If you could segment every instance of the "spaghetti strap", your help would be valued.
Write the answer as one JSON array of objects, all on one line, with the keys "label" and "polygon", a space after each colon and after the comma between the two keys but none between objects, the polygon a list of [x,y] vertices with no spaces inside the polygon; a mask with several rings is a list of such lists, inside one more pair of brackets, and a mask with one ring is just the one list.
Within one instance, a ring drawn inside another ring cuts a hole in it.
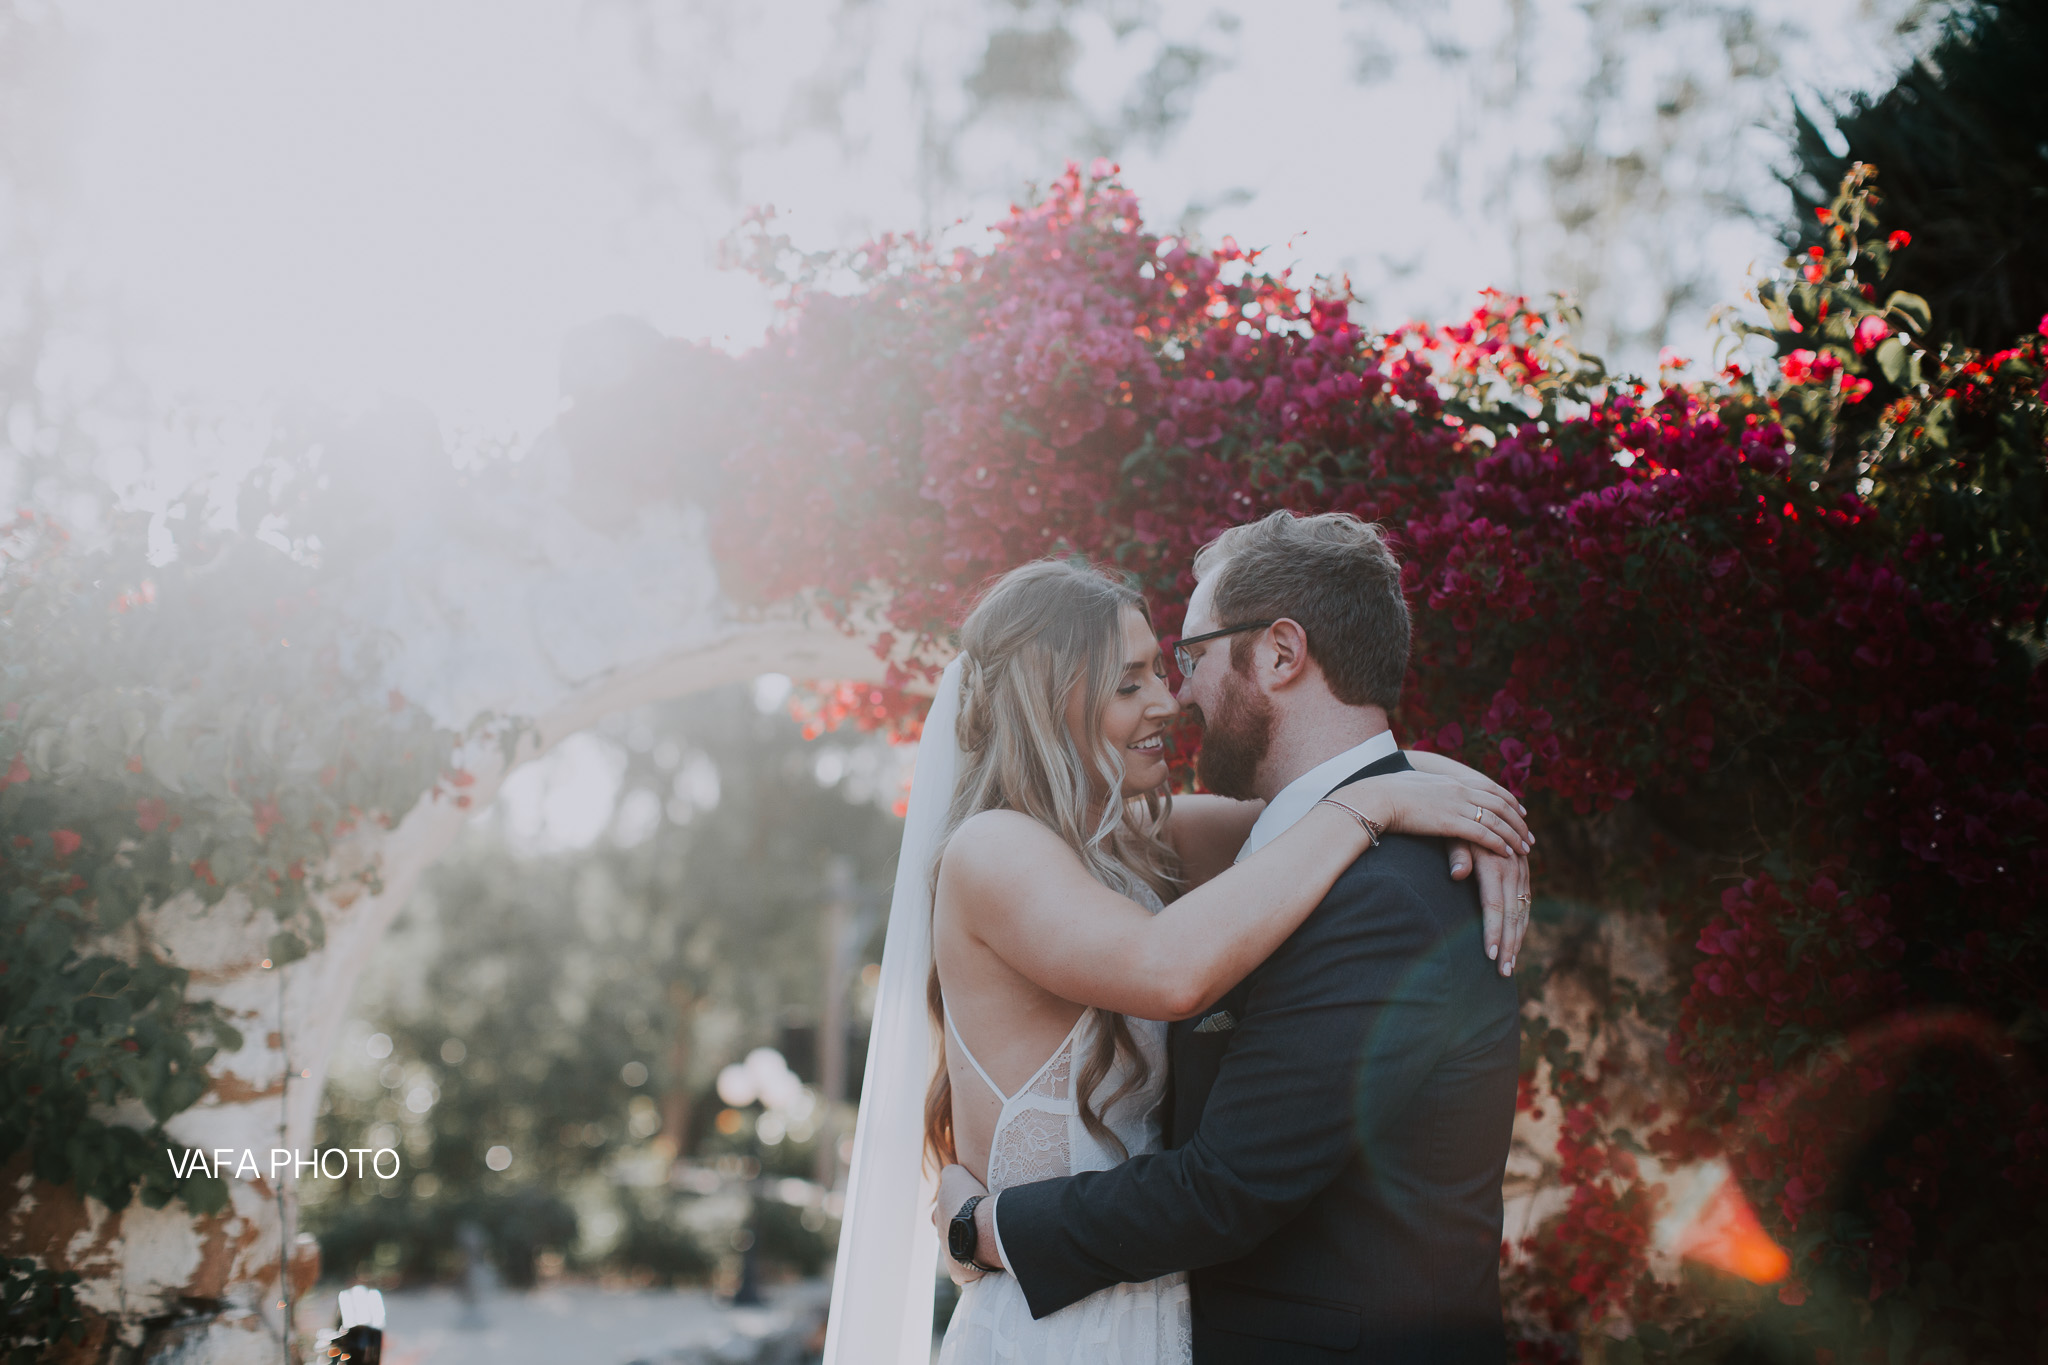
[{"label": "spaghetti strap", "polygon": [[967,1046],[951,1016],[949,1007],[942,1001],[942,1010],[947,1028],[961,1052],[991,1091],[1007,1106],[1030,1091],[1045,1073],[1056,1064],[1072,1045],[1076,1036],[1086,1025],[1092,1012],[1084,1008],[1074,1024],[1053,1051],[1014,1093],[1006,1093],[996,1083]]},{"label": "spaghetti strap", "polygon": [[961,1053],[992,1092],[1006,1105],[1012,1097],[1006,1094],[995,1082],[964,1042],[950,1013],[950,1008],[942,1002],[942,1010],[947,1028],[954,1042],[959,1048]]}]

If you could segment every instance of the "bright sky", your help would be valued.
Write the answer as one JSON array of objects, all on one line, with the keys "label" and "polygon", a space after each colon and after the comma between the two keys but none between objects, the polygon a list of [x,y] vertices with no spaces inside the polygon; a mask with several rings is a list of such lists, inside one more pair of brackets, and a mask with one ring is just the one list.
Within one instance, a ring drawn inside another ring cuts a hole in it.
[{"label": "bright sky", "polygon": [[608,170],[580,104],[577,22],[568,7],[503,4],[225,5],[185,0],[174,6],[131,4],[95,8],[75,181],[90,270],[118,288],[146,339],[144,369],[157,389],[238,398],[295,390],[348,399],[393,390],[426,399],[449,421],[534,431],[553,417],[560,338],[572,325],[612,311],[636,312],[693,335],[758,330],[763,309],[751,285],[717,275],[687,238],[661,251],[621,243],[636,187]]},{"label": "bright sky", "polygon": [[[758,288],[713,266],[713,246],[750,202],[793,207],[792,229],[811,244],[849,244],[879,228],[919,228],[918,119],[963,112],[961,82],[1002,8],[932,0],[793,0],[639,7],[621,0],[349,0],[345,3],[81,0],[65,10],[80,43],[64,254],[80,276],[119,301],[131,354],[153,393],[231,403],[296,392],[346,400],[393,392],[424,399],[452,426],[531,436],[555,415],[558,348],[570,327],[613,312],[641,315],[669,334],[749,342],[768,316]],[[1169,38],[1228,50],[1179,133],[1123,159],[1155,222],[1207,204],[1203,232],[1276,247],[1279,261],[1353,273],[1381,322],[1460,311],[1483,284],[1552,288],[1559,231],[1532,168],[1554,149],[1588,71],[1588,10],[1569,0],[1457,0],[1410,22],[1391,9],[1314,0],[1249,0],[1221,8],[1165,5],[1159,26],[1120,35],[1087,7],[1068,19],[1080,47],[1073,81],[1083,111],[1107,120]],[[1798,14],[1810,39],[1781,53],[1793,88],[1871,83],[1889,69],[1888,17],[1914,0],[1762,0],[1756,8]],[[1073,140],[1061,127],[976,130],[956,146],[957,186],[938,209],[986,225],[1027,180],[1054,174]],[[1614,76],[1624,102],[1653,103],[1715,31],[1720,7],[1676,7],[1667,37]],[[1691,224],[1676,249],[1700,256],[1718,299],[1735,297],[1750,262],[1772,263],[1767,224]],[[689,119],[722,121],[746,150],[721,164]],[[838,123],[804,119],[806,92],[838,80]],[[1611,248],[1622,265],[1649,246],[1624,234]],[[1446,44],[1470,52],[1450,69],[1431,62]],[[1538,30],[1509,42],[1511,10]],[[1695,331],[1712,298],[1685,314]]]}]

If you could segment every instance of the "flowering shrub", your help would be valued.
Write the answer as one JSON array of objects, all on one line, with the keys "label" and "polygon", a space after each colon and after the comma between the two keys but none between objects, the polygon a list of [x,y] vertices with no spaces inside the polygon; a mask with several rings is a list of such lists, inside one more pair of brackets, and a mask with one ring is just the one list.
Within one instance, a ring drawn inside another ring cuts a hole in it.
[{"label": "flowering shrub", "polygon": [[[891,632],[881,645],[942,639],[978,583],[1025,558],[1073,550],[1123,565],[1146,587],[1162,635],[1177,631],[1194,549],[1221,529],[1276,508],[1350,511],[1386,524],[1400,545],[1418,626],[1400,725],[1407,740],[1491,769],[1530,800],[1552,850],[1540,871],[1560,951],[1591,906],[1662,934],[1669,976],[1629,980],[1564,953],[1552,981],[1576,974],[1601,1007],[1575,1034],[1530,1011],[1531,1102],[1561,1112],[1566,1210],[1510,1252],[1516,1311],[1546,1351],[1592,1330],[1671,1354],[1762,1323],[1808,1355],[1885,1337],[1898,1352],[2032,1350],[2043,1310],[2026,1288],[2048,1229],[2045,1108],[2020,1092],[2048,1001],[2040,889],[2048,880],[2048,678],[2038,665],[2044,599],[2044,337],[1987,355],[1935,343],[1922,301],[1883,288],[1906,234],[1882,232],[1869,172],[1859,167],[1825,215],[1826,240],[1758,294],[1775,364],[1653,384],[1611,378],[1571,350],[1564,318],[1495,294],[1464,324],[1366,334],[1341,298],[1312,296],[1229,242],[1210,252],[1144,230],[1135,200],[1102,167],[1064,176],[983,255],[891,240],[848,262],[862,287],[837,293],[798,278],[784,327],[735,373],[751,425],[728,463],[722,556],[731,577],[772,598],[807,590],[842,614],[880,587]],[[1659,1169],[1722,1154],[1794,1264],[1773,1296],[1678,1290],[1647,1272]],[[1871,1026],[1938,1009],[1963,1009],[1982,1029],[1909,1031],[1858,1057]],[[892,686],[823,708],[873,725],[917,708],[913,694]],[[1617,1040],[1647,1031],[1663,1045],[1635,1062]],[[787,258],[764,233],[756,259]]]},{"label": "flowering shrub", "polygon": [[0,1258],[0,1337],[6,1365],[31,1365],[53,1348],[80,1341],[84,1333],[75,1290],[80,1277],[70,1272],[53,1272],[37,1264],[32,1258]]},{"label": "flowering shrub", "polygon": [[376,884],[374,866],[347,877],[324,869],[337,842],[366,821],[389,824],[424,792],[465,778],[444,770],[452,741],[400,696],[367,697],[375,660],[365,639],[321,602],[318,571],[232,532],[187,530],[171,563],[151,564],[140,528],[118,527],[107,549],[83,550],[50,521],[26,513],[0,529],[0,629],[7,638],[0,678],[0,920],[0,1159],[119,1210],[137,1193],[154,1208],[176,1197],[201,1214],[224,1206],[226,1188],[200,1165],[166,1162],[164,1121],[198,1101],[208,1084],[205,1066],[221,1047],[239,1048],[241,1036],[217,1008],[187,999],[188,974],[157,951],[150,912],[184,894],[211,905],[237,893],[267,965],[291,962],[323,939],[313,892],[346,898]]}]

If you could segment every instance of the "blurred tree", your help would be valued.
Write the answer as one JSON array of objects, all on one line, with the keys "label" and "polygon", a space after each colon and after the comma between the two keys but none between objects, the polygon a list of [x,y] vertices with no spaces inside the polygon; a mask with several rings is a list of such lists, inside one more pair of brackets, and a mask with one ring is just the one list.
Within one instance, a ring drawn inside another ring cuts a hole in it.
[{"label": "blurred tree", "polygon": [[1888,282],[1928,300],[1935,332],[1989,352],[2034,329],[2048,312],[2048,78],[2048,10],[2034,0],[1975,0],[1946,18],[1939,43],[1879,96],[1855,96],[1832,116],[1833,143],[1821,123],[1801,109],[1796,116],[1796,169],[1786,178],[1800,211],[1784,237],[1796,253],[1822,243],[1827,227],[1814,212],[1829,205],[1842,178],[1857,161],[1877,165],[1885,226],[1911,234],[1912,250],[1901,254]]},{"label": "blurred tree", "polygon": [[[309,1185],[306,1224],[320,1235],[329,1273],[383,1272],[410,1279],[449,1275],[460,1265],[456,1230],[466,1221],[482,1228],[508,1281],[530,1283],[540,1251],[573,1252],[579,1212],[594,1216],[584,1244],[612,1244],[605,1263],[670,1281],[701,1277],[714,1265],[665,1180],[674,1156],[724,1157],[730,1176],[810,1174],[811,1149],[737,1113],[714,1126],[718,1103],[703,1104],[719,1066],[778,1039],[789,1019],[811,1019],[824,989],[820,919],[828,858],[844,854],[864,884],[886,883],[896,844],[892,756],[804,742],[798,721],[745,686],[644,709],[572,743],[601,745],[620,766],[604,834],[584,848],[521,849],[509,819],[485,815],[466,845],[440,867],[382,948],[363,1015],[372,1038],[346,1040],[328,1091],[319,1144],[399,1149],[402,1175]],[[807,1274],[820,1264],[822,1220],[779,1199],[761,1219],[763,1255]]]},{"label": "blurred tree", "polygon": [[[768,201],[796,215],[806,246],[847,243],[915,221],[926,235],[964,218],[972,231],[1065,160],[1121,159],[1157,216],[1179,235],[1231,233],[1249,245],[1303,251],[1311,269],[1346,274],[1372,325],[1463,312],[1479,286],[1575,296],[1580,346],[1626,368],[1653,369],[1661,346],[1704,344],[1708,313],[1740,292],[1745,267],[1769,253],[1786,197],[1774,169],[1794,134],[1786,112],[1793,91],[1878,89],[1927,42],[1945,0],[1481,0],[1450,7],[1367,0],[1299,9],[1234,0],[1184,7],[1153,0],[981,0],[933,8],[895,0],[802,0],[804,42],[788,42],[792,10],[752,13],[707,1],[585,0],[596,47],[632,54],[595,105],[650,192],[712,219]],[[825,159],[847,170],[833,181],[813,171]],[[774,76],[762,80],[761,51],[774,51]]]}]

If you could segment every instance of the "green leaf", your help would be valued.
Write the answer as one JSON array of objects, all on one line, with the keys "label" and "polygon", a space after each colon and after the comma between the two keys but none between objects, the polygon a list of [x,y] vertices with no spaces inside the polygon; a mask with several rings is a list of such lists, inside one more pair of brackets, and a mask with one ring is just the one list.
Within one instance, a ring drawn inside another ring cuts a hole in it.
[{"label": "green leaf", "polygon": [[196,1214],[204,1215],[219,1212],[228,1206],[228,1192],[225,1182],[216,1176],[198,1176],[187,1180],[179,1192],[182,1199]]},{"label": "green leaf", "polygon": [[268,952],[274,964],[279,967],[306,957],[308,949],[305,943],[297,934],[281,931],[271,936],[268,943]]},{"label": "green leaf", "polygon": [[1876,352],[1877,362],[1886,379],[1895,385],[1904,385],[1907,377],[1909,357],[1903,342],[1895,335],[1881,343]]},{"label": "green leaf", "polygon": [[1896,291],[1886,300],[1885,309],[1886,313],[1894,313],[1908,321],[1917,333],[1926,336],[1931,327],[1931,309],[1926,300],[1917,295],[1904,291]]}]

